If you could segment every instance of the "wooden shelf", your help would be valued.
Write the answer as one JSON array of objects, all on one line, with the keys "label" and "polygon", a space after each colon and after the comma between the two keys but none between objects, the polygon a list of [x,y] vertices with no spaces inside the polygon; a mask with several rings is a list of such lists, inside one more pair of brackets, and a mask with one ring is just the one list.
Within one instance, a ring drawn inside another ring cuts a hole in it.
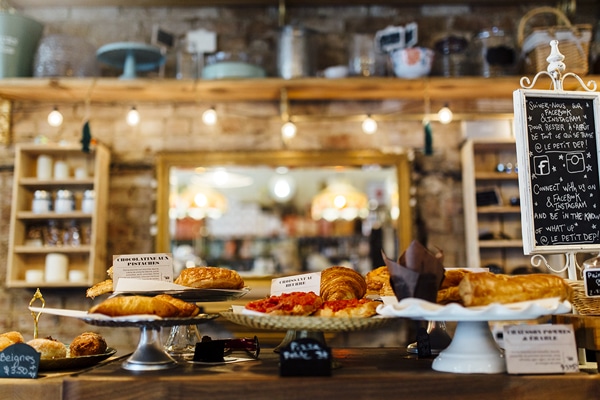
[{"label": "wooden shelf", "polygon": [[520,213],[520,206],[486,206],[484,207],[477,207],[477,213],[482,214],[516,214]]},{"label": "wooden shelf", "polygon": [[[512,99],[512,92],[519,87],[519,76],[496,78],[482,78],[476,77],[454,78],[433,77],[413,80],[385,77],[355,77],[340,79],[310,78],[287,79],[273,78],[213,80],[198,80],[150,79],[142,78],[130,80],[123,80],[116,78],[8,78],[0,81],[0,98],[12,101],[65,103],[79,103],[88,100],[95,103],[142,102],[154,103],[169,102],[181,103],[203,101],[237,102],[248,101],[275,101],[281,99],[281,94],[284,88],[290,101],[326,100],[382,100],[389,99],[422,100],[426,95],[432,100],[446,101],[482,99]],[[570,87],[565,81],[565,90],[574,90],[577,86]]]},{"label": "wooden shelf", "polygon": [[508,173],[488,172],[490,173],[484,172],[477,172],[475,175],[475,179],[481,181],[486,180],[490,180],[494,181],[495,180],[499,181],[503,180],[505,181],[518,180],[518,173]]},{"label": "wooden shelf", "polygon": [[91,252],[91,247],[88,245],[83,245],[74,247],[76,246],[45,247],[23,246],[15,246],[14,251],[15,253],[26,254],[45,254],[52,253],[85,254]]},{"label": "wooden shelf", "polygon": [[490,240],[488,241],[479,241],[479,247],[482,248],[522,248],[523,244],[522,240]]}]

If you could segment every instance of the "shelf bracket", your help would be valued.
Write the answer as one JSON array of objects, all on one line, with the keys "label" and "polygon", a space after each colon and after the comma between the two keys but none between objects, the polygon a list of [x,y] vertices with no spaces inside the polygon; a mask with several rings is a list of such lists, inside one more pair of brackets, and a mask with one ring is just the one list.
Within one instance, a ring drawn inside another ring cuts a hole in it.
[{"label": "shelf bracket", "polygon": [[12,103],[8,100],[0,99],[0,145],[7,145],[11,143],[11,125]]}]

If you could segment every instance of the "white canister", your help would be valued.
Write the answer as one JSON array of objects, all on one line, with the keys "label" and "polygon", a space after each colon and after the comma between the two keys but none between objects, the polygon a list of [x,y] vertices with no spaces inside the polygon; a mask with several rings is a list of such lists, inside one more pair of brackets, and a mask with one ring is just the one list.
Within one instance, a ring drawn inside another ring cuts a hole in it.
[{"label": "white canister", "polygon": [[56,213],[68,213],[74,211],[75,202],[73,193],[69,190],[58,190],[56,195],[54,209]]},{"label": "white canister", "polygon": [[75,178],[78,179],[86,179],[88,176],[87,168],[85,167],[77,167],[75,170]]},{"label": "white canister", "polygon": [[66,282],[68,277],[68,272],[69,260],[67,255],[59,253],[50,253],[46,255],[45,264],[45,278],[46,282]]},{"label": "white canister", "polygon": [[39,155],[37,159],[36,175],[37,179],[44,180],[48,180],[52,178],[53,168],[53,160],[51,156],[45,155]]},{"label": "white canister", "polygon": [[78,270],[70,270],[68,274],[68,276],[69,282],[76,283],[85,283],[86,281],[86,275],[84,271]]},{"label": "white canister", "polygon": [[39,283],[44,281],[44,270],[32,269],[30,270],[26,270],[25,273],[25,281],[29,283]]},{"label": "white canister", "polygon": [[54,164],[54,179],[61,180],[70,178],[69,177],[69,168],[68,164],[64,161],[56,161]]}]

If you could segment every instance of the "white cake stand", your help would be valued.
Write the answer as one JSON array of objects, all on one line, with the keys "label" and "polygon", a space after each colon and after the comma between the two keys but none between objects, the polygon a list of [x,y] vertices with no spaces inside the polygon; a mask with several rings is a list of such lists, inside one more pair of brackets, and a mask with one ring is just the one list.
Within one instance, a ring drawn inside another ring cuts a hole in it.
[{"label": "white cake stand", "polygon": [[148,44],[132,42],[118,42],[105,45],[99,48],[96,53],[98,60],[106,64],[114,67],[123,69],[123,74],[119,77],[122,79],[133,79],[137,77],[136,73],[139,71],[150,71],[160,66],[165,61],[165,57],[161,53],[160,48]]},{"label": "white cake stand", "polygon": [[458,323],[451,344],[434,359],[432,366],[433,370],[455,373],[479,373],[494,374],[506,372],[506,365],[502,350],[497,346],[489,326],[489,321],[520,320],[531,320],[546,315],[565,313],[571,311],[571,304],[567,301],[562,302],[557,298],[539,300],[528,302],[505,304],[495,304],[479,307],[464,307],[458,304],[451,304],[444,306],[413,298],[409,298],[396,302],[392,302],[379,306],[377,310],[380,315],[400,317],[432,321],[454,321]]}]

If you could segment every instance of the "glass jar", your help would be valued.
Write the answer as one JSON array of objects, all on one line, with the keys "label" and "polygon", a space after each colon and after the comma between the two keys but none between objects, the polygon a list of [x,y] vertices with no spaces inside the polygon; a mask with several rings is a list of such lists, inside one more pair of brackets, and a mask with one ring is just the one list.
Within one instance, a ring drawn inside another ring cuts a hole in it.
[{"label": "glass jar", "polygon": [[60,213],[66,213],[74,211],[75,202],[73,193],[69,190],[62,189],[64,190],[58,190],[56,195],[55,204],[55,212]]},{"label": "glass jar", "polygon": [[486,77],[494,77],[512,75],[516,74],[517,60],[517,53],[515,47],[515,41],[513,37],[500,28],[495,27],[479,32],[474,41],[474,57],[478,67],[479,75]]},{"label": "glass jar", "polygon": [[95,191],[93,190],[85,190],[83,194],[82,202],[81,204],[81,208],[82,212],[87,213],[93,213],[95,206]]},{"label": "glass jar", "polygon": [[49,212],[52,210],[52,201],[50,192],[43,190],[36,190],[34,193],[34,197],[32,203],[32,212],[37,214]]}]

